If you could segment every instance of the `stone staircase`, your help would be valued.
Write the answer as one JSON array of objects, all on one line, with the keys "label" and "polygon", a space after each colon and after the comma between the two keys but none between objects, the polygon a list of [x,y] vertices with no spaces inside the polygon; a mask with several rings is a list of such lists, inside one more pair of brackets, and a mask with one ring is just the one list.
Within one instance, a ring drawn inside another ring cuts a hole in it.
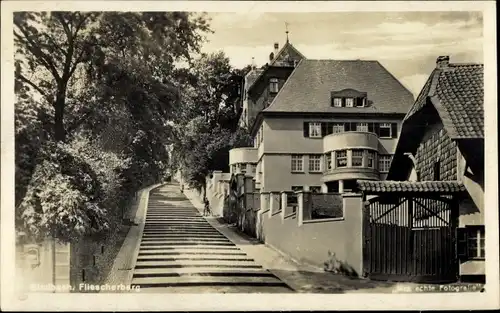
[{"label": "stone staircase", "polygon": [[222,293],[236,292],[247,293],[260,292],[264,293],[277,292],[282,293],[293,292],[288,286],[267,270],[250,258],[236,245],[208,223],[199,212],[179,190],[177,185],[169,184],[154,190],[150,193],[145,224],[138,255],[133,274],[132,284],[140,287],[142,292],[176,292],[199,293],[207,292]]}]

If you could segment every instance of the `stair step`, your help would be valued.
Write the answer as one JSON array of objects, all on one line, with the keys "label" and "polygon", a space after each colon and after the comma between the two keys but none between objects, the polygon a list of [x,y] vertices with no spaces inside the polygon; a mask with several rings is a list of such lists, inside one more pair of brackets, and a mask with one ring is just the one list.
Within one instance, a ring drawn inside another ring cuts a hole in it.
[{"label": "stair step", "polygon": [[232,242],[226,238],[178,238],[180,237],[174,238],[162,237],[150,238],[145,237],[147,238],[142,237],[142,242],[192,242]]},{"label": "stair step", "polygon": [[253,273],[271,273],[264,269],[259,267],[255,268],[242,268],[220,267],[204,267],[200,267],[178,268],[146,268],[136,269],[134,272],[134,277],[136,274],[141,275],[145,275],[178,274],[180,275],[185,274],[208,273],[240,273],[244,274]]},{"label": "stair step", "polygon": [[142,256],[138,255],[137,262],[149,262],[164,261],[168,262],[189,261],[240,261],[251,262],[256,260],[249,258],[245,256],[235,256],[213,255],[208,256],[206,255],[191,255],[179,256],[167,257],[164,255],[156,255]]},{"label": "stair step", "polygon": [[138,278],[168,277],[182,277],[186,276],[195,277],[205,276],[214,277],[276,277],[271,272],[259,270],[260,271],[226,271],[215,271],[206,270],[202,271],[176,272],[169,272],[147,273],[140,273],[134,272],[133,279]]},{"label": "stair step", "polygon": [[239,267],[245,265],[252,265],[257,264],[250,260],[233,260],[216,259],[212,260],[182,260],[182,262],[176,261],[167,261],[157,260],[147,261],[137,260],[136,266],[148,266],[153,267],[170,266],[179,265],[182,267],[189,267],[195,265],[201,266],[199,265],[207,266],[212,265],[217,266],[225,266],[230,265],[235,267]]},{"label": "stair step", "polygon": [[149,251],[145,250],[147,251],[141,251],[139,252],[139,256],[150,256],[154,255],[171,256],[176,256],[197,255],[210,255],[229,256],[246,256],[246,253],[240,252],[228,253],[230,252],[178,252],[160,251]]},{"label": "stair step", "polygon": [[158,277],[136,278],[132,279],[132,285],[138,285],[142,288],[161,287],[192,286],[203,286],[234,285],[240,286],[244,285],[257,286],[286,286],[286,284],[274,277],[222,277],[200,276],[182,276],[180,277]]},{"label": "stair step", "polygon": [[153,246],[151,247],[142,247],[141,246],[140,251],[148,251],[152,250],[156,251],[160,250],[177,251],[195,251],[216,250],[232,251],[241,250],[235,246],[174,246],[176,247],[171,246],[157,247]]},{"label": "stair step", "polygon": [[213,246],[235,246],[235,244],[231,242],[193,242],[181,241],[177,241],[175,242],[141,242],[141,243],[140,247],[161,246]]}]

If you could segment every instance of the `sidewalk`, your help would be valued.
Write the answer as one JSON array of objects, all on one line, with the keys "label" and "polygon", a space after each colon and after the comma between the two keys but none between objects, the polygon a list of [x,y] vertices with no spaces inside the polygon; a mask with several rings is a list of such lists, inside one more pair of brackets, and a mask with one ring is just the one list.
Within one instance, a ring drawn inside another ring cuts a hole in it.
[{"label": "sidewalk", "polygon": [[[327,272],[320,268],[294,262],[293,260],[270,247],[247,235],[238,230],[236,226],[231,226],[223,222],[220,218],[212,217],[207,217],[207,221],[215,228],[231,240],[242,250],[255,260],[259,264],[270,271],[291,287],[296,291],[302,293],[335,293],[362,292],[391,293],[396,287],[395,283],[381,282],[377,282],[364,279],[349,278],[341,275],[337,275]],[[203,213],[203,203],[193,190],[185,188],[184,193],[196,209]]]},{"label": "sidewalk", "polygon": [[127,217],[133,222],[117,255],[114,261],[111,269],[104,283],[111,285],[129,285],[131,281],[133,269],[138,248],[144,226],[146,210],[150,191],[157,187],[161,186],[163,184],[158,184],[142,189],[137,192],[137,199],[127,211]]}]

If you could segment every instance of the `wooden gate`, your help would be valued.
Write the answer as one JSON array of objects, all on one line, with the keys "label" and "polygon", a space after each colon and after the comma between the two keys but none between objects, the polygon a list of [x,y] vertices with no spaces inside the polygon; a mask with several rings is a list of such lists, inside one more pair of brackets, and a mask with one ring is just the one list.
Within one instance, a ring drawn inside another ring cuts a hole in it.
[{"label": "wooden gate", "polygon": [[448,282],[457,281],[459,273],[459,267],[456,255],[456,232],[458,221],[458,209],[452,196],[424,195],[399,195],[389,194],[375,197],[365,202],[364,221],[364,275],[372,279],[400,281],[429,282]]}]

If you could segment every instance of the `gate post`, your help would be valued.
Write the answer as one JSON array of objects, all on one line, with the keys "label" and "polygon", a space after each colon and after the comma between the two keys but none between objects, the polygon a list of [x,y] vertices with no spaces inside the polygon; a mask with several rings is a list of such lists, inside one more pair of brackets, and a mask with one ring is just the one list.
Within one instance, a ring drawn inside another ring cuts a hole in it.
[{"label": "gate post", "polygon": [[370,257],[370,245],[371,241],[370,220],[370,203],[366,199],[366,195],[367,194],[363,193],[362,198],[362,233],[363,241],[362,245],[363,267],[362,277],[368,277],[370,273],[371,268],[370,267],[371,262]]},{"label": "gate post", "polygon": [[460,272],[459,268],[460,266],[458,260],[458,245],[457,234],[459,222],[459,201],[457,195],[453,195],[450,204],[450,225],[451,231],[450,231],[452,238],[452,249],[455,251],[452,251],[453,259],[453,268],[455,279],[458,281],[460,278]]}]

